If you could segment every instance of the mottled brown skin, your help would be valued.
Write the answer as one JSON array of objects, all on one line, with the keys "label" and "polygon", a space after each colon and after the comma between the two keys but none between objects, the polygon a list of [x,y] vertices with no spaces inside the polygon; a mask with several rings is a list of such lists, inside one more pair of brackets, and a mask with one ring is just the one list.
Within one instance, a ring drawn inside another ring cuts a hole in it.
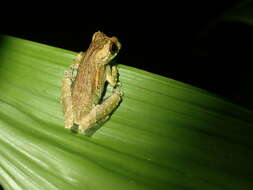
[{"label": "mottled brown skin", "polygon": [[[118,73],[117,66],[113,66],[108,63],[116,56],[120,49],[121,45],[116,37],[108,37],[101,32],[97,32],[93,35],[91,44],[86,52],[78,54],[70,70],[65,72],[65,77],[62,83],[62,100],[65,123],[65,128],[71,128],[75,124],[79,125],[79,131],[84,132],[99,123],[104,122],[118,105],[123,94],[119,86],[118,79]],[[106,82],[107,82],[114,87],[113,91],[110,97],[100,104],[99,103],[102,97]],[[78,73],[74,76],[75,71]]]}]

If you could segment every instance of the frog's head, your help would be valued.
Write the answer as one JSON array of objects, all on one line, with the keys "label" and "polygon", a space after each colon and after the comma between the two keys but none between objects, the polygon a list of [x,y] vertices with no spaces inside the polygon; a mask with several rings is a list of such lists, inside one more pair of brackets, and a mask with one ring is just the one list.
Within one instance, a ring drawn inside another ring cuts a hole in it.
[{"label": "frog's head", "polygon": [[116,37],[109,37],[104,34],[105,33],[99,32],[97,32],[93,34],[91,46],[93,47],[91,48],[93,52],[92,53],[97,63],[104,65],[108,64],[113,58],[117,55],[121,48],[121,44]]}]

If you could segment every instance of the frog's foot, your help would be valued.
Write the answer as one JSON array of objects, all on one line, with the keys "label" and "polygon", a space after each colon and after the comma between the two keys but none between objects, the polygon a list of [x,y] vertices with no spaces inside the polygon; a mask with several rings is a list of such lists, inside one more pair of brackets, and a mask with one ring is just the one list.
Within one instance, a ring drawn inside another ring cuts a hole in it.
[{"label": "frog's foot", "polygon": [[83,118],[81,123],[78,127],[78,131],[81,133],[85,134],[87,136],[92,136],[102,125],[107,119],[108,121],[109,115],[105,116],[104,115],[102,119],[97,120],[99,116],[95,116],[94,114],[96,114],[95,111],[93,111],[84,118]]},{"label": "frog's foot", "polygon": [[100,104],[95,106],[88,115],[81,119],[79,127],[79,131],[84,133],[87,134],[87,132],[91,131],[96,128],[96,126],[102,125],[100,124],[104,122],[110,117],[110,116],[112,112],[116,109],[119,104],[121,100],[121,96],[123,95],[122,91],[118,88],[116,88],[115,90],[114,88],[114,93],[104,101]]},{"label": "frog's foot", "polygon": [[85,132],[87,129],[92,127],[92,123],[94,123],[97,121],[93,121],[93,122],[91,121],[95,119],[95,117],[90,114],[88,115],[84,118],[82,120],[80,124],[78,129],[80,133],[85,133]]}]

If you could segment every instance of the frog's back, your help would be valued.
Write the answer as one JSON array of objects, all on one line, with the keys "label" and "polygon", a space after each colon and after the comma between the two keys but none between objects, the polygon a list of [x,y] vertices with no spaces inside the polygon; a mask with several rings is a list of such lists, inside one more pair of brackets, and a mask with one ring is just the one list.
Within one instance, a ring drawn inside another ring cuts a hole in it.
[{"label": "frog's back", "polygon": [[103,67],[97,67],[96,63],[95,65],[91,63],[85,63],[85,66],[81,65],[79,69],[75,80],[73,84],[72,98],[73,106],[73,111],[77,118],[80,118],[88,114],[94,106],[98,104],[100,100],[102,93],[104,89],[104,84],[106,79],[105,76],[105,68]]}]

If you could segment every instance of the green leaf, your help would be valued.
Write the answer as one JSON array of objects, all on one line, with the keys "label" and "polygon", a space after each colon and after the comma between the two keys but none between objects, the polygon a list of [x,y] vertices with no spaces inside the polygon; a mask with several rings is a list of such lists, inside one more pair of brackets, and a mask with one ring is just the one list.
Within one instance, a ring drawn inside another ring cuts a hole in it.
[{"label": "green leaf", "polygon": [[253,112],[229,102],[206,91],[157,75],[123,65],[119,65],[120,78],[123,86],[124,96],[121,104],[108,122],[91,137],[73,133],[63,127],[63,116],[59,101],[61,80],[65,70],[70,64],[77,53],[25,40],[2,35],[0,51],[0,152],[0,182],[6,190],[36,190],[40,189],[53,190],[85,189],[98,190],[104,189],[113,190],[156,190],[163,189],[184,190],[188,189],[203,190],[253,189],[252,164],[253,157],[252,148],[253,144],[252,135]]}]

